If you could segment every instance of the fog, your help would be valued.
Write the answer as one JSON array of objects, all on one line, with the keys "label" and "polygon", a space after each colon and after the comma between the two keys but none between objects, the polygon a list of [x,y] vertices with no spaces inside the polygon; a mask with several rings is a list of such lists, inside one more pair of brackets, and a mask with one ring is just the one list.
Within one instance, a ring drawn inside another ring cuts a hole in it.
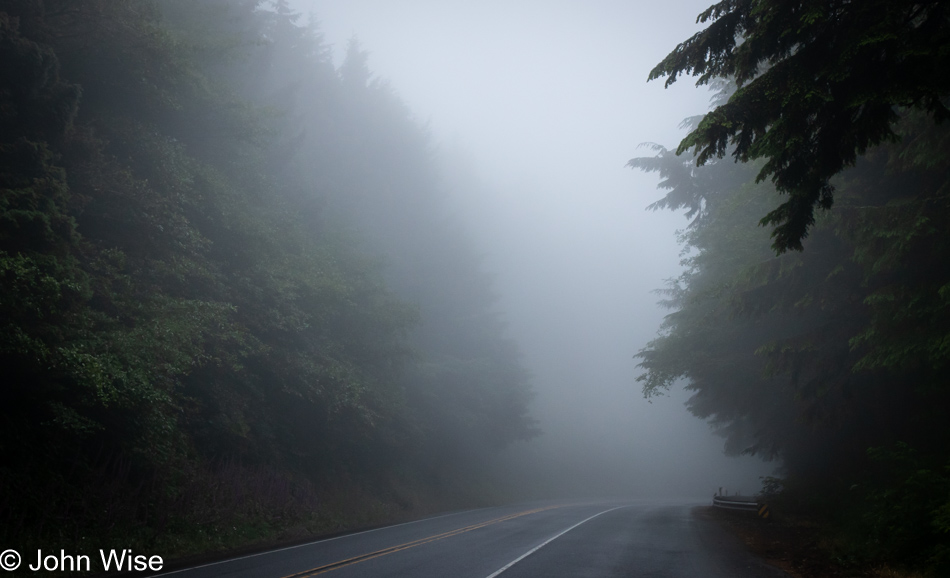
[{"label": "fog", "polygon": [[314,15],[339,64],[348,40],[355,36],[369,55],[370,70],[390,84],[420,120],[428,124],[434,144],[445,165],[445,186],[451,191],[452,208],[484,256],[483,266],[494,277],[498,306],[522,352],[537,395],[531,409],[544,435],[508,450],[501,473],[518,481],[525,495],[610,494],[707,496],[719,488],[751,494],[776,465],[722,455],[722,440],[683,407],[689,394],[680,387],[667,396],[645,401],[636,380],[640,372],[633,356],[655,335],[666,312],[657,306],[654,291],[681,271],[675,231],[687,224],[682,215],[647,211],[646,206],[660,197],[655,178],[624,167],[629,158],[650,154],[637,146],[647,140],[674,147],[681,137],[680,120],[707,110],[709,94],[687,80],[665,90],[660,82],[646,83],[648,71],[681,40],[699,29],[694,16],[708,6],[708,0],[657,3],[617,2],[392,2],[296,0],[294,9]]}]

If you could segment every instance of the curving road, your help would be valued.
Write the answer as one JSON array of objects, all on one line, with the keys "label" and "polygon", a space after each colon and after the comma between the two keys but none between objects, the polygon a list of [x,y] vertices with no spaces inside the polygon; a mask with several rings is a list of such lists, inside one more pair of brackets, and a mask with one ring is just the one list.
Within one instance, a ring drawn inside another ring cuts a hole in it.
[{"label": "curving road", "polygon": [[631,500],[627,501],[569,503],[557,502],[533,503],[460,512],[164,574],[172,578],[301,578],[320,575],[335,578],[398,576],[426,578],[624,577],[679,578],[780,578],[788,575],[750,556],[733,537],[723,534],[714,524],[692,516],[690,509],[705,502]]}]

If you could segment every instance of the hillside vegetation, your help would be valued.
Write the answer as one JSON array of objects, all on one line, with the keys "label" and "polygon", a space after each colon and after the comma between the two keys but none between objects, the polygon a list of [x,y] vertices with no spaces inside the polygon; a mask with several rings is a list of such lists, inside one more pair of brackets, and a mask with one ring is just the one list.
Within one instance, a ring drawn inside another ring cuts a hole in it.
[{"label": "hillside vegetation", "polygon": [[4,373],[0,416],[0,541],[22,548],[146,547],[167,557],[258,540],[338,530],[435,509],[495,499],[476,472],[495,450],[536,433],[526,407],[532,395],[515,347],[505,339],[488,281],[461,230],[448,213],[428,135],[384,82],[372,78],[365,54],[354,41],[339,68],[314,27],[304,27],[282,1],[3,0],[0,5],[0,363]]}]

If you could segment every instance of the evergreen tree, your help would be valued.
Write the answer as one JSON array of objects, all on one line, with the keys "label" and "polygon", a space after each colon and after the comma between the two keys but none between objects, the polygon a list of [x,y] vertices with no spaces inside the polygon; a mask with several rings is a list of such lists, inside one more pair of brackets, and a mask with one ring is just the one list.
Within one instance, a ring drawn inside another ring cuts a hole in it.
[{"label": "evergreen tree", "polygon": [[950,8],[943,2],[816,0],[722,0],[701,13],[696,20],[710,25],[679,45],[650,72],[649,80],[665,77],[667,87],[682,73],[698,75],[700,86],[714,79],[733,79],[738,88],[728,101],[717,106],[679,145],[678,152],[695,149],[699,165],[729,153],[738,161],[765,159],[757,180],[771,179],[779,192],[789,197],[762,219],[762,225],[774,225],[773,248],[778,252],[802,248],[802,241],[815,221],[814,208],[830,209],[835,191],[829,180],[876,144],[895,141],[899,106],[924,111],[940,122],[950,115],[945,101],[950,93]]},{"label": "evergreen tree", "polygon": [[[820,501],[824,514],[837,513],[844,521],[861,520],[853,532],[864,537],[857,547],[868,558],[918,564],[946,565],[940,530],[948,480],[944,466],[950,462],[950,436],[944,416],[950,401],[944,343],[950,326],[943,289],[947,283],[945,229],[935,224],[946,222],[947,157],[939,155],[948,133],[917,113],[905,113],[899,126],[903,141],[876,148],[833,181],[839,190],[837,206],[817,222],[801,253],[772,254],[754,216],[779,196],[767,183],[755,183],[758,167],[714,159],[699,167],[660,147],[658,156],[631,160],[632,167],[661,173],[661,187],[670,191],[653,208],[686,209],[692,220],[681,237],[686,249],[686,271],[665,291],[670,309],[660,335],[639,353],[645,395],[655,395],[682,378],[693,393],[687,407],[697,416],[709,420],[726,439],[726,451],[780,459],[797,497]],[[892,496],[903,492],[914,497],[897,503]]]}]

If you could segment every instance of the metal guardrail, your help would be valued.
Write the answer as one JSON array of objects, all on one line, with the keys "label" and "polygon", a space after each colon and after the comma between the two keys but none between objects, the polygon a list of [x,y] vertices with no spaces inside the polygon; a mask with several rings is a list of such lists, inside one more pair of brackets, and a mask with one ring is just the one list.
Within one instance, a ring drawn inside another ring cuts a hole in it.
[{"label": "metal guardrail", "polygon": [[758,502],[755,498],[739,496],[725,496],[715,495],[713,498],[713,505],[720,508],[752,512],[763,518],[768,518],[770,513],[767,504]]},{"label": "metal guardrail", "polygon": [[713,496],[713,505],[721,508],[751,511],[757,511],[759,507],[758,503],[754,498],[715,496]]}]

